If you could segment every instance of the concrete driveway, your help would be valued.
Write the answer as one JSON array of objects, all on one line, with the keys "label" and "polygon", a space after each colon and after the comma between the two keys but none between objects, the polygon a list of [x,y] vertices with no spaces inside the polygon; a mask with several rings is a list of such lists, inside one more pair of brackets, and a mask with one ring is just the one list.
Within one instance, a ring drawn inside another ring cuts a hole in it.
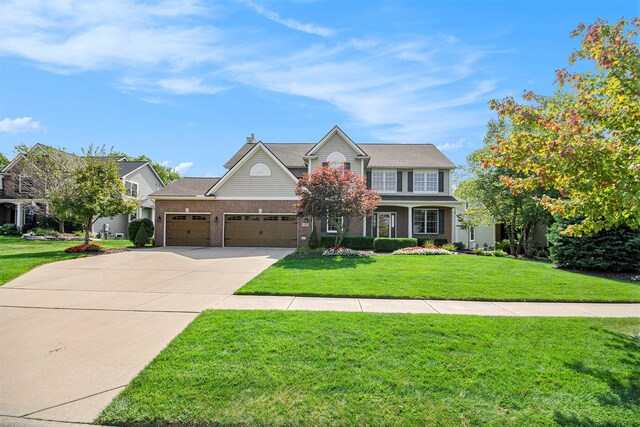
[{"label": "concrete driveway", "polygon": [[103,407],[160,351],[203,309],[215,307],[223,308],[225,301],[237,289],[268,266],[290,253],[289,249],[241,248],[160,248],[140,250],[58,262],[39,267],[0,287],[0,415],[59,421],[91,422]]}]

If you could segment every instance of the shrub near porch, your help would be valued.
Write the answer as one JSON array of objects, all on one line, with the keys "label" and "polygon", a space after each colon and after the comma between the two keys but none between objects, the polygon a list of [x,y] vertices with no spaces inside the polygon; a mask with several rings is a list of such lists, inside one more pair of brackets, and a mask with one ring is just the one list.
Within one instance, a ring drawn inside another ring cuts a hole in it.
[{"label": "shrub near porch", "polygon": [[406,255],[402,256],[372,256],[352,258],[333,257],[287,258],[274,264],[236,292],[238,294],[360,297],[519,301],[623,302],[640,302],[640,283],[619,281],[556,269],[550,263],[517,259],[458,255],[452,256],[430,257]]}]

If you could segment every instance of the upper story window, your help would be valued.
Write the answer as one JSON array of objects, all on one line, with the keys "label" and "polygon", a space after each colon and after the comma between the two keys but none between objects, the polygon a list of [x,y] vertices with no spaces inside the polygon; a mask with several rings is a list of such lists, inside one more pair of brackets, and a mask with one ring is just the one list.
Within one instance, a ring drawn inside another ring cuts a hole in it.
[{"label": "upper story window", "polygon": [[413,176],[413,192],[431,192],[438,193],[438,171],[414,171]]},{"label": "upper story window", "polygon": [[347,161],[346,157],[341,153],[336,151],[337,152],[333,152],[327,156],[326,163],[327,163],[329,167],[336,169],[340,167],[345,165]]},{"label": "upper story window", "polygon": [[31,177],[30,177],[26,175],[19,175],[18,180],[18,193],[26,193],[30,191],[32,186],[32,182]]},{"label": "upper story window", "polygon": [[397,175],[396,171],[372,171],[372,186],[377,190],[381,192],[397,192]]},{"label": "upper story window", "polygon": [[131,197],[138,197],[138,184],[134,182],[128,181],[124,181],[125,187],[125,195]]},{"label": "upper story window", "polygon": [[271,176],[271,171],[269,167],[263,163],[258,163],[253,166],[252,167],[250,171],[250,176]]}]

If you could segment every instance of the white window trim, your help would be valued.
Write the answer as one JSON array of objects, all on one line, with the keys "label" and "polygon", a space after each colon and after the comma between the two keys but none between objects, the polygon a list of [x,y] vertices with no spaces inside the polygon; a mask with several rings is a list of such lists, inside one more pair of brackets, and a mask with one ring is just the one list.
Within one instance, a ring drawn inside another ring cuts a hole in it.
[{"label": "white window trim", "polygon": [[267,165],[263,163],[257,163],[251,167],[250,172],[250,176],[255,177],[267,177],[271,176],[271,170],[268,165]]},{"label": "white window trim", "polygon": [[332,168],[337,169],[345,165],[347,162],[346,156],[340,152],[336,151],[335,151],[330,154],[327,157],[326,161],[329,167]]},{"label": "white window trim", "polygon": [[[439,182],[439,170],[429,169],[418,169],[413,171],[413,192],[421,194],[438,194]],[[426,191],[427,186],[427,182],[426,175],[426,174],[430,173],[435,173],[436,177],[436,191]],[[416,174],[425,174],[425,190],[423,191],[416,190]]]},{"label": "white window trim", "polygon": [[471,226],[469,230],[469,236],[470,242],[475,242],[476,238],[476,232],[475,227]]},{"label": "white window trim", "polygon": [[124,183],[126,188],[126,183],[128,183],[136,186],[136,196],[134,196],[130,194],[125,193],[125,196],[131,198],[136,198],[140,197],[139,186],[140,185],[136,182],[128,180],[123,180]]},{"label": "white window trim", "polygon": [[[326,223],[326,227],[325,232],[329,234],[337,234],[337,230],[330,230],[329,228],[331,224],[330,223],[328,218],[327,217]],[[344,217],[340,217],[340,223],[343,224],[344,222]]]},{"label": "white window trim", "polygon": [[[380,193],[388,194],[391,193],[397,193],[397,170],[395,169],[391,170],[387,169],[373,169],[371,177],[371,187],[376,189]],[[383,173],[383,186],[386,186],[387,182],[386,181],[386,173],[393,173],[394,179],[394,183],[393,190],[389,190],[379,189],[374,186],[374,175],[377,173]]]},{"label": "white window trim", "polygon": [[[440,216],[439,209],[434,209],[423,208],[419,209],[413,209],[413,214],[411,220],[411,225],[414,235],[418,234],[419,235],[436,235],[440,234],[439,232]],[[425,229],[424,233],[417,232],[415,228],[415,221],[414,216],[417,211],[425,211],[424,224],[424,229]],[[436,232],[427,232],[427,211],[436,211]]]},{"label": "white window trim", "polygon": [[23,179],[27,179],[30,177],[27,175],[20,174],[18,177],[18,193],[21,194],[26,193],[28,189],[23,190]]},{"label": "white window trim", "polygon": [[382,215],[387,215],[390,217],[390,221],[389,225],[391,238],[397,238],[397,228],[395,223],[397,215],[397,212],[375,212],[375,229],[376,237],[380,237],[379,234],[379,217]]}]

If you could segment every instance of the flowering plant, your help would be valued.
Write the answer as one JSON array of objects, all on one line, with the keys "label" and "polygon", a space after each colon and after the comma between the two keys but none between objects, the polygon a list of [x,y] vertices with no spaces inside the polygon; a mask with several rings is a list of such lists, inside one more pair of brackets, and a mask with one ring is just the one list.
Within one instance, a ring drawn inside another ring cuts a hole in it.
[{"label": "flowering plant", "polygon": [[351,249],[341,246],[337,247],[333,247],[329,248],[322,253],[322,256],[348,256],[355,257],[362,256],[362,253],[359,251]]},{"label": "flowering plant", "polygon": [[74,246],[68,248],[63,251],[66,253],[91,253],[100,252],[102,249],[100,245],[94,244],[84,244],[80,245]]},{"label": "flowering plant", "polygon": [[413,247],[404,248],[396,250],[391,254],[395,255],[450,255],[453,253],[442,248],[432,247],[428,248],[417,246]]}]

